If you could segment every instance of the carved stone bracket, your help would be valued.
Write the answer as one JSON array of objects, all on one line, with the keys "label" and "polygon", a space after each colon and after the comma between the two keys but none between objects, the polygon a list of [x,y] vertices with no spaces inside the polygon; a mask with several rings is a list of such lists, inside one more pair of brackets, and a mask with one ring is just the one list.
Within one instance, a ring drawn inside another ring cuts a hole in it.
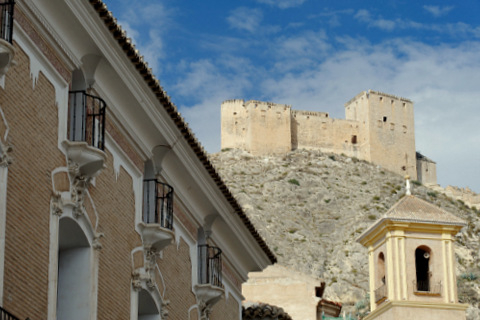
[{"label": "carved stone bracket", "polygon": [[161,313],[162,319],[166,319],[168,316],[169,311],[168,310],[167,308],[170,303],[169,299],[164,301],[162,301],[161,306]]},{"label": "carved stone bracket", "polygon": [[11,44],[6,41],[2,39],[0,39],[0,76],[2,76],[6,74],[8,70],[11,65],[15,65],[14,59],[15,53],[15,48]]},{"label": "carved stone bracket", "polygon": [[8,145],[7,146],[3,145],[1,141],[0,142],[0,167],[7,167],[12,163],[12,159],[9,157],[8,153],[10,153],[12,151],[12,147]]},{"label": "carved stone bracket", "polygon": [[63,201],[61,195],[57,193],[57,194],[52,195],[50,205],[51,212],[52,214],[60,217],[62,215],[63,211]]},{"label": "carved stone bracket", "polygon": [[200,313],[200,320],[208,320],[212,310],[213,305],[217,303],[221,298],[224,294],[224,289],[208,284],[199,284],[194,286],[194,291],[197,299],[197,303]]},{"label": "carved stone bracket", "polygon": [[100,250],[104,247],[103,246],[100,241],[100,238],[104,237],[104,234],[102,233],[96,233],[96,234],[93,240],[92,247],[96,250]]},{"label": "carved stone bracket", "polygon": [[83,205],[85,197],[85,193],[88,188],[90,184],[90,178],[83,176],[80,172],[78,164],[72,161],[68,161],[68,168],[69,174],[71,178],[72,183],[71,188],[71,200],[75,205],[73,212],[74,216],[78,218],[84,214],[84,207]]},{"label": "carved stone bracket", "polygon": [[204,301],[200,301],[199,300],[198,305],[200,312],[200,320],[209,320],[210,315],[212,311],[212,306],[208,304]]},{"label": "carved stone bracket", "polygon": [[152,291],[155,287],[155,283],[152,277],[152,273],[141,269],[136,269],[132,274],[132,285],[135,290],[138,291],[142,289],[142,282]]}]

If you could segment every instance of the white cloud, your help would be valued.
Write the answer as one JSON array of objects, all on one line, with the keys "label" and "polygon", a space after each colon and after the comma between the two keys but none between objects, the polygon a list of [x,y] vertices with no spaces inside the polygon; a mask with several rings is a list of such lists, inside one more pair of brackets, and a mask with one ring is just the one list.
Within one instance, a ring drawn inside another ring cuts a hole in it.
[{"label": "white cloud", "polygon": [[263,12],[259,9],[255,9],[243,7],[239,7],[232,11],[229,17],[226,18],[232,28],[249,31],[249,32],[253,33],[257,31],[263,18]]},{"label": "white cloud", "polygon": [[268,4],[269,5],[278,7],[282,9],[286,9],[292,7],[296,7],[301,5],[308,0],[256,0],[260,3]]},{"label": "white cloud", "polygon": [[380,17],[381,18],[373,18],[368,10],[362,9],[361,8],[354,16],[354,18],[361,22],[367,23],[368,26],[378,28],[382,30],[391,31],[395,28],[397,23],[395,21],[391,20],[387,20]]},{"label": "white cloud", "polygon": [[[151,3],[136,7],[129,5],[124,7],[128,9],[118,15],[119,23],[126,32],[128,37],[132,38],[133,42],[148,62],[150,67],[158,74],[160,73],[161,59],[165,58],[166,51],[164,46],[163,35],[168,32],[174,23],[171,18],[175,14],[174,10],[166,7],[160,3]],[[148,29],[148,32],[143,31]]]},{"label": "white cloud", "polygon": [[470,38],[468,37],[480,38],[480,27],[474,27],[468,24],[462,22],[441,24],[429,24],[408,20],[397,19],[393,20],[387,20],[380,17],[373,17],[369,11],[364,9],[362,9],[357,11],[353,17],[358,21],[364,23],[369,27],[374,27],[386,31],[392,31],[396,29],[406,30],[410,29],[432,31],[437,33],[444,34],[454,37]]},{"label": "white cloud", "polygon": [[449,13],[454,7],[452,6],[442,6],[444,7],[429,5],[424,5],[423,7],[424,9],[435,17],[440,17],[445,15]]}]

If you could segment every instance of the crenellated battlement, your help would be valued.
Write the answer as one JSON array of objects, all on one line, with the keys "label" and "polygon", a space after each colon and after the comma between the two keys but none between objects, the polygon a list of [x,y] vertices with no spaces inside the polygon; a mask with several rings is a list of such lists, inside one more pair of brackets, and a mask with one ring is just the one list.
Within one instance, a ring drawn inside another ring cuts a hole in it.
[{"label": "crenellated battlement", "polygon": [[365,160],[380,165],[388,170],[404,175],[408,174],[414,180],[417,176],[417,164],[423,170],[419,177],[428,177],[429,182],[436,181],[436,174],[432,164],[428,164],[430,174],[426,174],[426,165],[417,161],[415,147],[413,102],[408,99],[368,89],[358,94],[345,104],[345,119],[330,118],[328,112],[293,110],[290,105],[254,100],[245,101],[240,99],[228,100],[221,104],[222,148],[239,148],[256,155],[281,154],[297,149],[318,149],[322,151],[341,154]]}]

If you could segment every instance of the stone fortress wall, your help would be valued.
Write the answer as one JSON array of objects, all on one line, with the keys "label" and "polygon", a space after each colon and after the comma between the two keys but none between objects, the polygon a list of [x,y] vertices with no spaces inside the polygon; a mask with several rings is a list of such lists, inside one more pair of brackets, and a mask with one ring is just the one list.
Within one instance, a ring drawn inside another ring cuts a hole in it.
[{"label": "stone fortress wall", "polygon": [[374,163],[402,175],[409,175],[413,180],[417,180],[436,191],[461,201],[470,206],[480,207],[480,195],[470,190],[450,186],[443,188],[437,185],[436,165],[434,161],[415,151],[414,112],[412,101],[389,94],[368,90],[360,93],[345,104],[345,119],[330,118],[328,113],[322,112],[292,110],[290,105],[252,100],[246,101],[239,99],[224,101],[221,107],[221,148],[235,148],[245,150],[255,155],[284,154],[297,149],[316,149],[326,152],[345,155]]},{"label": "stone fortress wall", "polygon": [[[318,149],[324,152],[342,154],[371,162],[403,175],[408,174],[413,179],[417,179],[417,165],[415,147],[413,104],[410,100],[370,90],[362,92],[345,104],[346,119],[329,118],[329,113],[292,110],[291,106],[259,101],[229,100],[222,103],[221,112],[221,147],[243,149],[255,155],[281,154],[297,149]],[[436,177],[427,177],[431,180],[422,182],[436,184]]]}]

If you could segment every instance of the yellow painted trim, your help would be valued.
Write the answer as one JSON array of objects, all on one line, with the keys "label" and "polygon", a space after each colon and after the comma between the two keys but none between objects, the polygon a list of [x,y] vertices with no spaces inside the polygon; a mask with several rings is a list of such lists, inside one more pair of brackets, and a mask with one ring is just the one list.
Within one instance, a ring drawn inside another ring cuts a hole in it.
[{"label": "yellow painted trim", "polygon": [[407,281],[406,260],[405,237],[401,238],[400,249],[401,269],[402,289],[402,299],[406,300],[407,299],[408,299],[407,285]]},{"label": "yellow painted trim", "polygon": [[415,232],[437,234],[443,234],[448,233],[454,235],[458,233],[464,226],[451,225],[447,225],[439,223],[432,224],[428,223],[420,222],[405,222],[388,220],[388,217],[387,219],[382,221],[373,229],[368,231],[368,233],[364,235],[362,239],[358,240],[361,244],[367,247],[374,244],[378,241],[385,236],[385,233],[391,230],[402,230],[411,232]]},{"label": "yellow painted trim", "polygon": [[448,284],[449,286],[448,277],[448,273],[447,252],[446,244],[448,240],[442,240],[442,251],[443,261],[442,261],[444,272],[443,277],[444,287],[443,285],[444,300],[447,304],[450,300],[449,295]]},{"label": "yellow painted trim", "polygon": [[386,255],[387,269],[386,280],[388,293],[388,297],[395,299],[395,295],[394,290],[395,287],[394,282],[394,272],[393,257],[392,240],[393,240],[390,233],[387,233],[386,238]]},{"label": "yellow painted trim", "polygon": [[[376,266],[375,259],[374,250],[372,246],[370,246],[369,249],[368,257],[369,261],[369,285],[370,297],[374,297],[375,288],[376,284],[375,277],[376,279],[376,274],[378,271]],[[376,308],[376,303],[375,305],[374,299],[370,299],[370,307],[372,311]]]}]

